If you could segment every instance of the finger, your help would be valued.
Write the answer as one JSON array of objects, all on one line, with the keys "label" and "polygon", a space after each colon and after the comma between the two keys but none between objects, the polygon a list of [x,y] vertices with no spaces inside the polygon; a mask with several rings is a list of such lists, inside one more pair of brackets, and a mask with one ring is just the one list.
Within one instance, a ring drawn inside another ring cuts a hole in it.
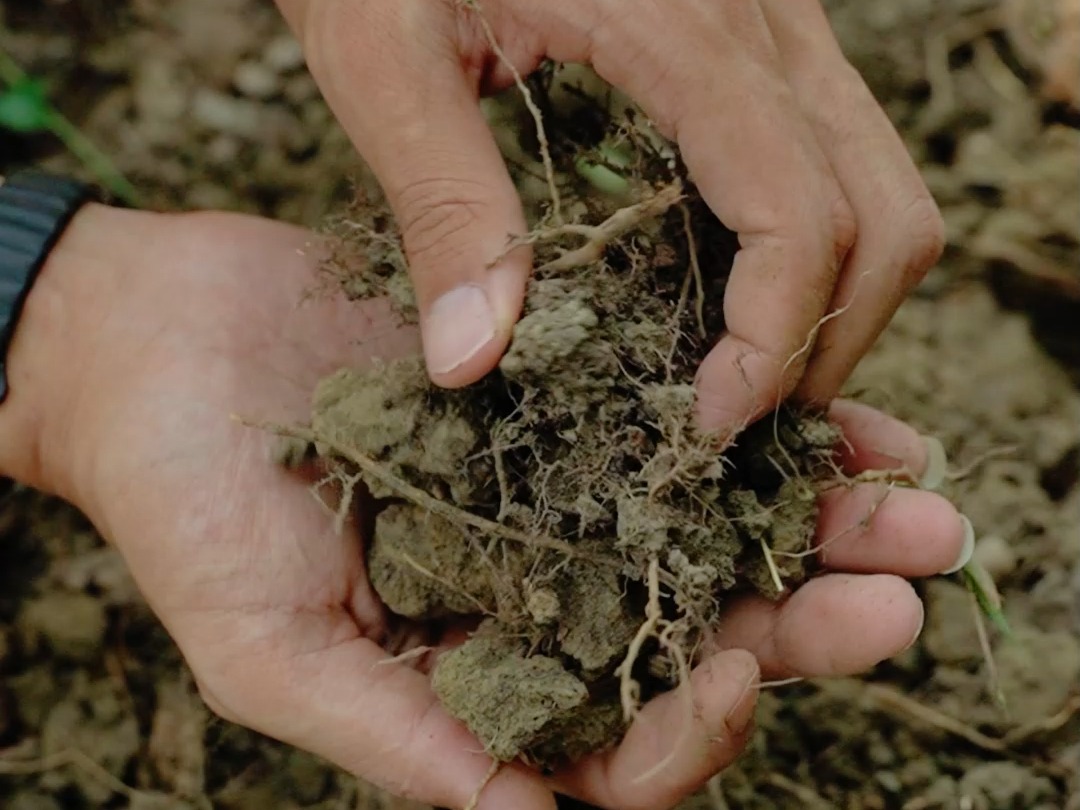
[{"label": "finger", "polygon": [[709,657],[691,673],[689,688],[682,686],[651,701],[640,712],[617,750],[592,755],[553,781],[559,791],[606,808],[652,810],[673,805],[697,789],[739,754],[749,738],[758,689],[759,673],[755,658],[741,650],[732,650]]},{"label": "finger", "polygon": [[817,534],[819,544],[818,559],[831,570],[855,573],[889,573],[904,577],[921,577],[956,570],[969,560],[975,543],[971,523],[946,499],[934,493],[904,488],[889,488],[880,484],[864,484],[851,489],[843,488],[821,495]]},{"label": "finger", "polygon": [[402,232],[420,313],[420,322],[429,374],[436,383],[451,387],[470,384],[492,368],[504,350],[519,313],[531,264],[531,252],[523,246],[508,252],[511,238],[527,232],[521,204],[478,103],[481,70],[466,71],[457,41],[457,11],[453,3],[412,4],[407,14],[396,0],[365,3],[311,0],[301,14],[299,2],[289,4],[305,39],[311,69],[339,120],[382,184]]},{"label": "finger", "polygon": [[[252,703],[233,688],[224,702],[214,707],[223,716],[328,759],[351,772],[365,776],[396,795],[441,807],[466,807],[483,784],[492,764],[475,737],[441,708],[424,675],[389,658],[388,654],[368,639],[354,638],[341,642],[338,637],[355,633],[347,614],[296,619],[277,642],[293,646],[294,655],[263,661],[253,657],[239,665],[250,677],[261,679],[258,703]],[[509,806],[532,810],[555,810],[554,796],[535,773],[507,767],[482,790],[477,810],[500,810]],[[312,639],[323,639],[326,645],[313,649]],[[307,640],[289,637],[302,632]],[[264,701],[273,701],[272,713]]]},{"label": "finger", "polygon": [[641,3],[630,13],[617,12],[611,3],[539,4],[521,0],[514,6],[531,27],[547,32],[547,54],[559,61],[589,61],[605,79],[634,97],[667,134],[676,137],[691,175],[715,215],[739,235],[740,246],[723,301],[727,332],[703,363],[698,380],[700,418],[705,428],[728,433],[770,409],[797,383],[809,353],[813,328],[829,304],[840,263],[853,240],[854,219],[840,187],[789,89],[767,24],[756,3],[683,3],[677,16],[663,3]]},{"label": "finger", "polygon": [[823,325],[797,395],[802,400],[825,402],[836,394],[857,363],[879,335],[903,299],[939,258],[944,244],[943,223],[934,202],[893,126],[857,72],[844,59],[819,0],[763,0],[762,6],[781,55],[786,74],[805,117],[809,121],[856,216],[858,237],[847,258],[829,309],[842,314]]},{"label": "finger", "polygon": [[939,441],[920,434],[908,424],[867,405],[849,400],[835,400],[829,405],[828,416],[842,431],[844,440],[837,449],[840,466],[847,475],[854,475],[871,470],[907,471],[913,481],[921,481],[928,471],[932,455],[944,454]]},{"label": "finger", "polygon": [[738,601],[727,611],[711,642],[716,649],[744,649],[756,655],[765,678],[837,676],[861,673],[910,647],[917,638],[923,623],[923,607],[910,584],[901,578],[889,575],[870,575],[830,574],[804,584],[785,601],[775,602],[756,596],[746,597]]}]

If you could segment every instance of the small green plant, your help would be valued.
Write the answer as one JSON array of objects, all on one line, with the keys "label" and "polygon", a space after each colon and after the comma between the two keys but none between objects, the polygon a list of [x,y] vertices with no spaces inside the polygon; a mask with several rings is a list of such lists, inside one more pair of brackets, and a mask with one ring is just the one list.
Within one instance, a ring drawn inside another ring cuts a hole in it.
[{"label": "small green plant", "polygon": [[138,206],[138,193],[111,160],[53,106],[41,82],[26,74],[7,53],[0,49],[0,83],[5,86],[0,95],[0,127],[22,134],[51,132],[95,175],[105,188],[126,204]]}]

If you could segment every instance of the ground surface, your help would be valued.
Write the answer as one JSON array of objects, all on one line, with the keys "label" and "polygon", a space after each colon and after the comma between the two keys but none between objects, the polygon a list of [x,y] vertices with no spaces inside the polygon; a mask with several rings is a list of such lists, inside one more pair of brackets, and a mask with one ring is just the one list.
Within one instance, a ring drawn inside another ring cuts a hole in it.
[{"label": "ground surface", "polygon": [[[927,581],[928,627],[916,648],[861,680],[796,685],[764,694],[758,733],[747,754],[693,807],[1011,810],[1080,808],[1080,394],[1074,386],[1080,342],[1079,130],[1067,95],[1075,90],[1067,26],[1043,24],[1055,2],[833,0],[830,5],[846,48],[904,134],[947,214],[950,244],[945,260],[908,304],[852,381],[851,390],[943,439],[958,475],[949,488],[982,537],[977,553],[997,579],[1016,638],[994,643],[1008,714],[993,704],[966,593],[950,580]],[[311,758],[210,717],[202,708],[174,648],[143,603],[120,562],[76,513],[32,493],[15,490],[0,503],[0,806],[14,810],[109,808],[402,808]],[[358,164],[332,122],[269,2],[225,0],[32,3],[4,0],[0,45],[49,84],[60,103],[159,207],[221,207],[262,213],[313,226],[347,195]],[[0,135],[0,172],[33,159],[73,167],[51,140]]]}]

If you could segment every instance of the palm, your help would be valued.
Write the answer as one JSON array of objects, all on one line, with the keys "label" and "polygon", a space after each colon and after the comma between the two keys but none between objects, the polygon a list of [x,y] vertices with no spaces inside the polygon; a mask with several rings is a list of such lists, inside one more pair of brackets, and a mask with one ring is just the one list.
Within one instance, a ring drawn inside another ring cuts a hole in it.
[{"label": "palm", "polygon": [[[230,417],[289,423],[306,419],[311,389],[321,376],[343,365],[359,365],[416,348],[416,335],[395,325],[377,303],[360,310],[335,298],[302,300],[313,284],[312,260],[301,255],[309,236],[300,230],[257,220],[211,215],[155,221],[102,329],[99,345],[123,348],[97,359],[99,395],[90,416],[104,441],[93,460],[95,488],[83,504],[102,531],[119,545],[144,593],[186,655],[210,705],[225,716],[307,748],[394,789],[451,806],[464,805],[489,768],[476,740],[439,708],[423,673],[388,658],[388,618],[369,585],[355,526],[339,533],[305,481],[269,461],[273,438]],[[905,645],[919,619],[917,600],[897,577],[832,574],[810,584],[780,608],[755,600],[736,606],[718,644],[751,649],[769,673],[829,674],[863,668]],[[595,757],[559,779],[559,787],[607,806],[660,806],[672,803],[736,754],[746,736],[727,722],[757,667],[746,653],[726,652],[705,663],[694,681],[701,735],[683,733],[685,703],[662,698],[647,707],[619,750]],[[892,543],[888,524],[890,498],[875,514],[875,524],[857,537],[859,545],[832,547],[830,563],[842,571],[932,574],[956,555],[954,512],[945,503],[894,504],[921,547]],[[536,776],[513,770],[495,780],[488,793],[492,807],[552,808],[550,792]],[[823,525],[859,518],[859,490],[824,509]],[[634,778],[666,758],[672,765],[650,785],[637,784]]]}]

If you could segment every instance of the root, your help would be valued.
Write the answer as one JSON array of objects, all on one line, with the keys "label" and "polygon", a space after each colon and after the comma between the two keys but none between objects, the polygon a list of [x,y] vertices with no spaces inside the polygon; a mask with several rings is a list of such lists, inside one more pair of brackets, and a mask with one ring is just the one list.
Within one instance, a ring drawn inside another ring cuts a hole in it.
[{"label": "root", "polygon": [[630,724],[636,716],[639,710],[640,685],[633,679],[632,671],[644,645],[655,634],[662,617],[659,599],[659,562],[655,556],[650,558],[647,577],[649,598],[646,610],[646,620],[639,628],[629,646],[623,662],[615,672],[620,678],[620,696],[625,721]]},{"label": "root", "polygon": [[[599,225],[564,224],[535,231],[521,243],[528,244],[553,241],[568,236],[584,238],[584,244],[539,267],[537,272],[563,272],[595,263],[601,259],[606,248],[617,239],[647,221],[663,214],[684,197],[681,183],[677,181],[662,188],[646,200],[620,209]],[[520,242],[510,248],[518,247]]]},{"label": "root", "polygon": [[468,8],[476,14],[492,52],[511,74],[527,108],[534,121],[552,207],[552,217],[557,225],[563,224],[561,201],[555,178],[554,167],[549,143],[543,121],[543,116],[521,74],[499,45],[495,34],[480,5],[479,0],[461,0],[462,5]]},{"label": "root", "polygon": [[427,654],[434,651],[436,648],[429,646],[419,646],[400,654],[383,659],[373,664],[371,668],[402,664],[407,665],[422,658]]},{"label": "root", "polygon": [[489,608],[472,594],[456,586],[451,582],[439,576],[421,564],[405,551],[396,550],[393,554],[397,559],[427,578],[431,579],[459,595],[464,597],[475,605],[482,615],[495,617],[497,613]]},{"label": "root", "polygon": [[281,436],[306,440],[327,445],[334,454],[354,465],[364,474],[396,492],[402,497],[416,505],[453,523],[470,527],[502,539],[529,547],[549,549],[577,559],[608,567],[612,566],[611,561],[583,554],[571,544],[552,538],[524,533],[461,509],[432,496],[393,474],[385,466],[354,449],[336,442],[308,428],[294,427],[250,421],[233,416],[243,424]]},{"label": "root", "polygon": [[705,341],[708,337],[704,319],[704,304],[705,298],[704,283],[697,252],[697,248],[693,230],[689,208],[684,203],[679,206],[682,214],[689,259],[689,266],[695,282],[697,295],[695,303],[695,314],[701,339]]},{"label": "root", "polygon": [[493,759],[492,764],[487,773],[469,801],[463,810],[476,810],[483,792],[501,769],[503,763],[496,759]]},{"label": "root", "polygon": [[861,274],[856,281],[850,300],[844,305],[828,313],[818,320],[810,330],[804,343],[798,350],[791,355],[781,368],[778,396],[773,408],[773,439],[778,449],[797,476],[798,468],[794,460],[779,439],[779,414],[784,395],[784,379],[791,366],[802,357],[811,351],[821,330],[826,324],[848,312],[857,300],[859,289],[863,281],[875,271],[869,268]]},{"label": "root", "polygon": [[759,540],[763,554],[772,582],[778,594],[783,594],[785,590],[780,573],[776,565],[773,552],[762,534]]},{"label": "root", "polygon": [[770,550],[773,557],[782,557],[788,559],[800,559],[815,555],[825,550],[834,543],[858,529],[867,529],[874,515],[892,491],[891,485],[884,488],[883,493],[870,507],[865,515],[858,521],[831,536],[822,542],[815,544],[810,548],[800,552],[790,552]]},{"label": "root", "polygon": [[632,780],[632,784],[639,784],[648,781],[666,769],[676,758],[682,743],[687,736],[693,732],[695,713],[695,708],[691,683],[689,663],[685,654],[678,644],[671,640],[671,636],[676,627],[675,623],[668,623],[664,631],[660,634],[659,639],[661,646],[669,652],[676,662],[680,677],[678,690],[686,695],[687,711],[687,720],[683,734],[671,745],[671,749],[667,755],[653,766]]}]

